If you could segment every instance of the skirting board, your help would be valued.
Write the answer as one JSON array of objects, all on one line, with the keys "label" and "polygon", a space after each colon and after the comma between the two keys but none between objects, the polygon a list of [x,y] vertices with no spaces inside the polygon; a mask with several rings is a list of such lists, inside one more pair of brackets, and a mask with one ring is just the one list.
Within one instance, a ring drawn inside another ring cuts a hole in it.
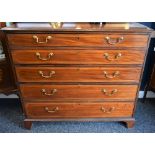
[{"label": "skirting board", "polygon": [[[5,94],[0,94],[0,98],[18,98],[18,96],[13,94],[8,96],[4,95]],[[147,98],[155,98],[155,93],[154,93],[150,91],[148,91],[147,94]],[[143,98],[144,92],[145,91],[140,91],[139,93],[139,97],[137,98]]]}]

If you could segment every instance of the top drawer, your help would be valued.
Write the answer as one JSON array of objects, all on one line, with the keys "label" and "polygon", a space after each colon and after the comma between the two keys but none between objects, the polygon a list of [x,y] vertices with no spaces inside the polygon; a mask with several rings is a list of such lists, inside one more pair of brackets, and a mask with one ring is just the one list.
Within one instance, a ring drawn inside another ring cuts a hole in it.
[{"label": "top drawer", "polygon": [[57,46],[65,47],[70,46],[70,47],[74,46],[85,47],[129,47],[146,47],[147,45],[148,36],[146,35],[123,34],[8,34],[7,37],[8,37],[9,45],[12,47],[18,46],[20,47],[33,46],[40,47],[44,46],[48,46],[59,47]]}]

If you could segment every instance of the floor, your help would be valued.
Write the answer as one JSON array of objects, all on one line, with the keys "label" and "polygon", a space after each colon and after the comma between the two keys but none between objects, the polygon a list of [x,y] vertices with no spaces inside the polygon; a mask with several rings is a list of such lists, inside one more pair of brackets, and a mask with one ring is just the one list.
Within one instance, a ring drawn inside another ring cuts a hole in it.
[{"label": "floor", "polygon": [[124,126],[124,124],[117,122],[37,122],[33,123],[32,129],[31,130],[27,130],[23,128],[23,117],[21,109],[19,100],[17,99],[0,99],[0,133],[154,133],[155,131],[155,99],[147,99],[145,103],[142,103],[139,99],[137,106],[136,115],[135,113],[136,123],[134,128],[128,129]]}]

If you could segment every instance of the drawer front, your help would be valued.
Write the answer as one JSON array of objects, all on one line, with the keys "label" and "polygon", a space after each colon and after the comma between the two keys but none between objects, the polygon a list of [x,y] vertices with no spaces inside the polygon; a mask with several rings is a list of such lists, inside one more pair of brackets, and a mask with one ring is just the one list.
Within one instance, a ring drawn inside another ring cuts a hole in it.
[{"label": "drawer front", "polygon": [[20,47],[29,46],[51,46],[55,47],[60,46],[85,46],[90,47],[94,46],[103,47],[145,47],[147,46],[148,36],[146,35],[135,35],[127,34],[129,35],[121,34],[9,34],[7,35],[10,47],[15,46],[22,46]]},{"label": "drawer front", "polygon": [[41,102],[43,103],[28,103],[24,104],[25,109],[27,117],[30,118],[100,118],[104,117],[108,118],[113,117],[131,117],[133,112],[133,107],[134,107],[132,102],[114,102],[94,103],[45,103]]},{"label": "drawer front", "polygon": [[23,82],[139,82],[140,73],[141,69],[140,67],[128,68],[129,67],[124,68],[120,67],[75,67],[16,67],[16,71],[18,79],[18,81]]},{"label": "drawer front", "polygon": [[12,54],[13,60],[15,64],[143,64],[144,59],[145,51],[127,50],[12,50]]},{"label": "drawer front", "polygon": [[62,100],[60,101],[69,100],[84,100],[88,101],[93,100],[107,100],[111,99],[118,100],[134,100],[136,96],[137,89],[137,85],[35,85],[25,84],[21,84],[20,87],[22,95],[25,101],[26,100],[32,100],[30,99],[39,100]]}]

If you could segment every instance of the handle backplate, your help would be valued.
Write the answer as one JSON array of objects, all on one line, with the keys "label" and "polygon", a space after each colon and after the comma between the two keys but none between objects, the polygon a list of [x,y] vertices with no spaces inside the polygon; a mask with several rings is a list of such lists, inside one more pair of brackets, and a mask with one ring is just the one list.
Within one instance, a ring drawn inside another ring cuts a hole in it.
[{"label": "handle backplate", "polygon": [[106,36],[108,37],[105,37],[106,40],[108,44],[113,45],[117,44],[123,41],[124,40],[124,36],[123,38],[122,36],[117,38],[113,38]]},{"label": "handle backplate", "polygon": [[36,43],[41,44],[49,43],[47,42],[52,39],[52,36],[47,36],[45,39],[45,41],[39,41],[39,37],[35,35],[34,34],[33,39],[34,39]]},{"label": "handle backplate", "polygon": [[57,91],[57,89],[55,89],[51,90],[51,93],[47,93],[46,90],[47,89],[42,89],[41,91],[43,95],[48,96],[53,96]]},{"label": "handle backplate", "polygon": [[50,60],[54,54],[52,52],[48,54],[47,58],[44,58],[40,56],[42,55],[38,52],[35,53],[35,54],[39,60],[46,61]]},{"label": "handle backplate", "polygon": [[54,113],[58,111],[60,109],[57,107],[53,108],[55,109],[49,110],[49,108],[47,107],[45,107],[45,111],[49,113]]},{"label": "handle backplate", "polygon": [[105,71],[103,71],[104,76],[109,79],[112,79],[116,77],[119,77],[120,73],[119,71],[115,71],[114,73],[110,75]]},{"label": "handle backplate", "polygon": [[111,96],[117,93],[119,91],[116,89],[114,89],[110,92],[109,92],[105,89],[100,90],[103,91],[101,92],[107,96]]},{"label": "handle backplate", "polygon": [[104,113],[105,113],[109,114],[115,110],[115,107],[112,107],[108,109],[103,107],[102,106],[100,110]]},{"label": "handle backplate", "polygon": [[109,61],[113,61],[118,60],[121,56],[122,58],[122,54],[121,53],[117,53],[114,57],[115,58],[110,58],[109,54],[108,53],[104,53],[104,58]]},{"label": "handle backplate", "polygon": [[55,73],[55,71],[50,71],[49,75],[44,75],[43,71],[38,71],[39,75],[41,75],[41,77],[46,78],[51,78]]}]

